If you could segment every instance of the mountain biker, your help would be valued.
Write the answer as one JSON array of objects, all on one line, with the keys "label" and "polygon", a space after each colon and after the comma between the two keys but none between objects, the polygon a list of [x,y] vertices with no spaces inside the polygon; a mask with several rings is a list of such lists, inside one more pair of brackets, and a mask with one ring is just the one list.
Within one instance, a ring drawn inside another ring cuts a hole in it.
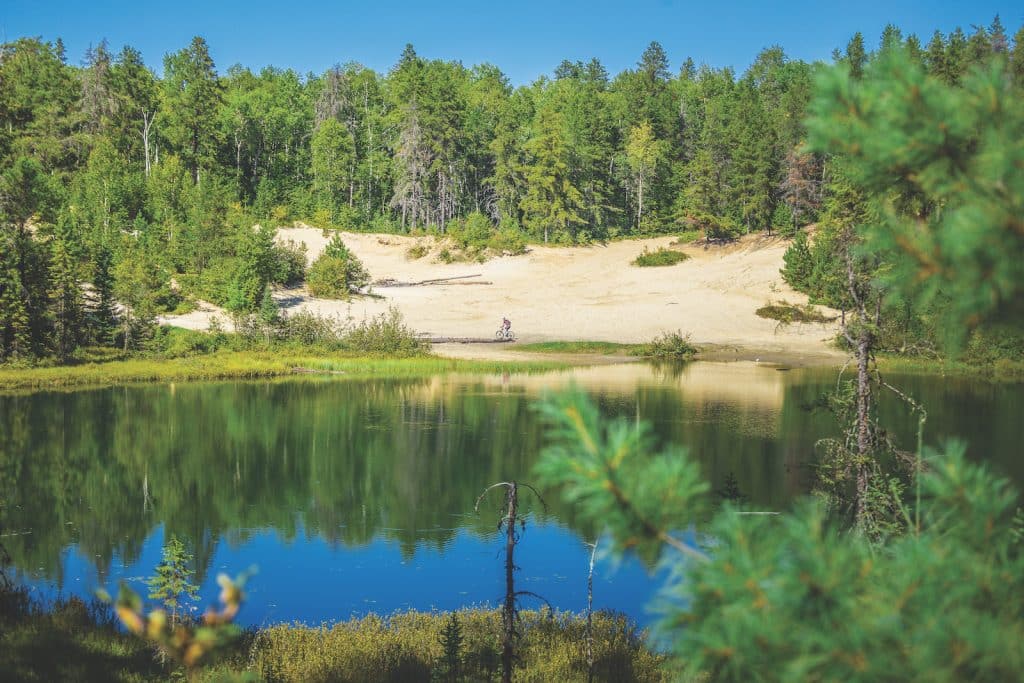
[{"label": "mountain biker", "polygon": [[505,317],[503,317],[501,330],[505,334],[507,334],[511,327],[511,321]]}]

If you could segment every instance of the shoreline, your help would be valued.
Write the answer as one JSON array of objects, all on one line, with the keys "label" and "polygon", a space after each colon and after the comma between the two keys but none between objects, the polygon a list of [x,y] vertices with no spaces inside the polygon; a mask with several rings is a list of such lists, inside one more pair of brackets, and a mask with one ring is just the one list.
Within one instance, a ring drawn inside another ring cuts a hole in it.
[{"label": "shoreline", "polygon": [[[208,354],[174,358],[134,358],[56,366],[30,367],[0,367],[0,395],[98,388],[126,385],[297,377],[358,379],[420,377],[456,373],[487,374],[548,372],[586,366],[673,361],[636,355],[637,344],[597,342],[552,342],[499,348],[488,344],[435,344],[427,355],[396,357],[317,352],[313,350],[251,351],[221,351]],[[694,357],[677,361],[718,363],[749,362],[781,368],[843,367],[849,356],[838,350],[815,353],[721,345],[703,345]],[[882,371],[903,374],[969,378],[995,383],[1024,382],[1024,369],[1017,364],[1004,368],[943,361],[880,356],[877,363]],[[533,350],[530,346],[543,346],[545,350]]]}]

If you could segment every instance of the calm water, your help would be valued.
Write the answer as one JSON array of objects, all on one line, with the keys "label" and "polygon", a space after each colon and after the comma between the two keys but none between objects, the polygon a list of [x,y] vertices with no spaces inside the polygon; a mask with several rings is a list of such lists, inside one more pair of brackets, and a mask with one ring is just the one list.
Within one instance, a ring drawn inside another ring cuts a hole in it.
[{"label": "calm water", "polygon": [[[375,612],[498,604],[503,594],[502,541],[495,530],[502,496],[496,494],[474,515],[474,500],[489,483],[513,478],[527,480],[544,438],[531,404],[543,390],[576,381],[596,398],[606,414],[652,420],[662,440],[688,445],[717,489],[732,472],[744,494],[760,509],[779,510],[804,491],[815,441],[836,432],[832,417],[810,406],[835,380],[834,369],[780,371],[750,364],[696,363],[670,371],[643,365],[607,366],[539,376],[450,376],[421,380],[355,382],[319,380],[146,386],[0,397],[0,484],[4,539],[19,577],[42,595],[90,595],[98,585],[114,588],[124,578],[142,593],[169,533],[185,539],[195,553],[204,604],[214,601],[216,573],[258,566],[242,617],[250,625],[294,620],[315,623]],[[928,443],[958,435],[968,441],[972,457],[986,460],[1019,483],[1024,481],[1024,466],[1016,453],[1024,431],[1024,387],[932,378],[892,378],[929,407]],[[583,527],[553,494],[547,514],[525,499],[531,514],[517,557],[519,582],[563,610],[584,608],[589,542],[599,530]],[[642,623],[651,621],[645,607],[661,580],[633,558],[599,561],[595,578],[595,606],[623,611]],[[883,404],[884,419],[909,447],[916,421],[892,400]]]}]

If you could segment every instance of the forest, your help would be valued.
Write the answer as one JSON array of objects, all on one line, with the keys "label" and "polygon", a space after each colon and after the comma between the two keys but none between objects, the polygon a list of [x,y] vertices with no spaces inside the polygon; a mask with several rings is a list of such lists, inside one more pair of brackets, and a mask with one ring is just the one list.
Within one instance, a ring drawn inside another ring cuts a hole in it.
[{"label": "forest", "polygon": [[[157,313],[185,309],[201,299],[244,313],[257,310],[273,284],[302,280],[307,263],[300,249],[274,242],[274,227],[299,219],[319,227],[362,231],[446,234],[497,245],[526,241],[578,245],[631,235],[696,234],[712,243],[759,231],[796,236],[785,278],[819,302],[849,308],[835,255],[839,226],[864,213],[864,204],[844,173],[843,155],[809,150],[805,120],[817,72],[828,65],[791,60],[780,47],[765,48],[742,74],[685,60],[676,72],[659,43],[650,43],[633,68],[611,76],[598,60],[562,63],[529,85],[513,87],[497,66],[422,59],[409,44],[388,73],[377,73],[354,62],[305,76],[288,69],[217,68],[202,37],[163,58],[161,76],[129,45],[115,52],[101,39],[76,64],[61,44],[20,37],[0,50],[0,361],[69,360],[82,345],[145,349]],[[899,45],[931,75],[954,87],[974,67],[1005,60],[1017,88],[1024,84],[1024,28],[1011,39],[997,16],[989,26],[921,39],[887,26],[874,52],[859,32],[832,57],[859,79],[875,56]],[[934,353],[936,331],[916,310],[894,315],[889,348]],[[817,227],[819,239],[809,243],[805,226]]]}]

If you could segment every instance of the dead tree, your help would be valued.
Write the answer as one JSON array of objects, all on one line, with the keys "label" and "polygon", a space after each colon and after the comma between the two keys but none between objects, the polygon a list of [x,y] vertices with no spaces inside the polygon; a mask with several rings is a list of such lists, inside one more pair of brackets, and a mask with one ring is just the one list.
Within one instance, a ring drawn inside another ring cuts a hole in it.
[{"label": "dead tree", "polygon": [[478,512],[480,503],[487,493],[496,488],[503,487],[507,490],[506,499],[507,513],[498,523],[498,530],[504,529],[506,537],[505,579],[506,587],[502,615],[503,638],[502,647],[502,683],[511,683],[514,659],[514,643],[517,635],[515,626],[517,618],[516,599],[522,595],[529,595],[544,600],[540,596],[529,591],[516,591],[514,584],[514,549],[520,538],[516,530],[517,522],[521,530],[525,530],[525,518],[519,516],[518,507],[518,494],[519,486],[523,486],[531,490],[545,508],[546,504],[538,492],[531,485],[518,483],[514,480],[509,482],[500,482],[490,486],[478,497],[474,509]]}]

